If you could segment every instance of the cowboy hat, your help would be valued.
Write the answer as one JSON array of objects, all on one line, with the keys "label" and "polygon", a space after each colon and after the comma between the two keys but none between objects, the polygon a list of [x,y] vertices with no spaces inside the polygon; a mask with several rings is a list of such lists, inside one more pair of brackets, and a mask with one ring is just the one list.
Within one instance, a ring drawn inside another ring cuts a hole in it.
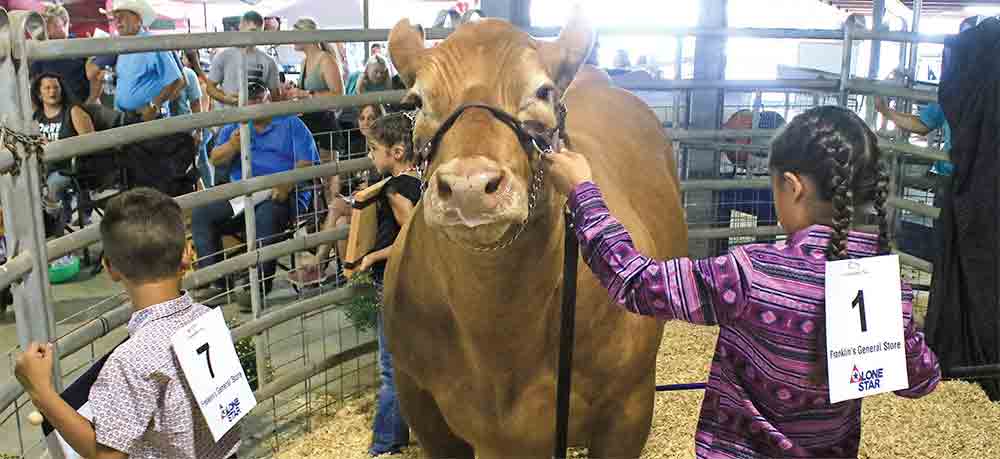
[{"label": "cowboy hat", "polygon": [[102,14],[112,14],[117,11],[129,11],[134,13],[139,16],[144,27],[150,27],[156,19],[156,14],[153,8],[147,0],[113,0],[110,11],[100,9]]}]

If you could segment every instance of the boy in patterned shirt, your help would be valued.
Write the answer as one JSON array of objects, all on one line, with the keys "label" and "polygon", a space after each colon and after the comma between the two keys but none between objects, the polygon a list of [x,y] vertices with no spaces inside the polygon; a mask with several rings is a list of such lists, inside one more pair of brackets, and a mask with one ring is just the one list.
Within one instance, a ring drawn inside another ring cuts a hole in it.
[{"label": "boy in patterned shirt", "polygon": [[240,428],[233,428],[216,443],[187,385],[171,348],[171,335],[210,309],[192,301],[191,296],[180,290],[182,274],[191,261],[185,258],[185,228],[180,207],[169,196],[148,188],[136,188],[110,200],[100,227],[105,254],[104,263],[112,279],[123,284],[131,300],[134,312],[128,324],[129,338],[111,353],[90,390],[88,402],[94,417],[90,421],[72,408],[55,390],[51,381],[53,352],[52,344],[31,343],[26,351],[17,358],[15,374],[36,407],[79,455],[89,458],[134,458],[223,459],[234,457],[239,445]]}]

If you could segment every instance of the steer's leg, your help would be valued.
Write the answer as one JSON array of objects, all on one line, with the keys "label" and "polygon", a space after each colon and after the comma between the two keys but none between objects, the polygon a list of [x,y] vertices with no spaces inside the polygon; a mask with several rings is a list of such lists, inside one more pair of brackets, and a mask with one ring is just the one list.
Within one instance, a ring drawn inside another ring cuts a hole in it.
[{"label": "steer's leg", "polygon": [[475,457],[472,446],[454,434],[448,426],[437,404],[430,393],[420,389],[409,375],[403,372],[397,367],[395,371],[397,394],[400,402],[404,417],[417,437],[426,457],[434,459],[471,459]]},{"label": "steer's leg", "polygon": [[612,403],[600,414],[601,418],[594,431],[589,451],[589,457],[593,459],[632,459],[640,457],[650,431],[653,411],[653,399],[655,395],[655,389],[652,384],[647,384],[645,382],[619,401]]}]

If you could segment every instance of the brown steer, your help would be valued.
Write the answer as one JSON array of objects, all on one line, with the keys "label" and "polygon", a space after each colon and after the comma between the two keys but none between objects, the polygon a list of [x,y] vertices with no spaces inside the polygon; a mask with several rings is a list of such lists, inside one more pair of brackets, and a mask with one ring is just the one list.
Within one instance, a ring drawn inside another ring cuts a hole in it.
[{"label": "brown steer", "polygon": [[[483,108],[465,110],[443,137],[426,172],[429,186],[394,246],[385,280],[385,324],[402,409],[427,456],[498,459],[550,457],[553,445],[563,252],[563,199],[543,179],[533,199],[530,184],[540,165],[537,152],[524,148],[511,127]],[[503,21],[490,20],[464,25],[437,47],[425,49],[423,33],[404,20],[390,32],[391,58],[410,89],[407,99],[422,106],[415,123],[415,145],[425,144],[457,107],[473,103],[496,107],[533,126],[556,127],[555,105],[561,93],[568,111],[567,130],[570,146],[590,159],[595,179],[616,216],[622,220],[642,252],[662,259],[686,254],[687,237],[671,145],[656,117],[639,98],[609,85],[606,76],[594,75],[569,87],[593,43],[593,32],[578,13],[555,42],[537,41]],[[654,392],[655,359],[662,333],[662,322],[634,315],[611,303],[608,294],[580,260],[569,435],[570,444],[589,447],[592,458],[632,458],[640,456],[650,430]]]}]

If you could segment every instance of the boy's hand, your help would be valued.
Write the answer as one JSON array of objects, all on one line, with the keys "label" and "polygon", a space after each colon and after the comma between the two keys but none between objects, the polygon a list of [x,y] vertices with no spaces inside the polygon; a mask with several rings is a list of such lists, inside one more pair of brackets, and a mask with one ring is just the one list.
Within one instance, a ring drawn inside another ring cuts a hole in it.
[{"label": "boy's hand", "polygon": [[556,189],[560,194],[569,195],[576,186],[584,182],[592,181],[592,172],[587,158],[580,154],[566,149],[559,152],[543,156],[543,162],[547,175],[552,178],[552,181]]},{"label": "boy's hand", "polygon": [[34,398],[39,394],[52,389],[53,347],[52,343],[43,343],[31,342],[26,351],[16,357],[15,374],[17,379],[29,395]]}]

